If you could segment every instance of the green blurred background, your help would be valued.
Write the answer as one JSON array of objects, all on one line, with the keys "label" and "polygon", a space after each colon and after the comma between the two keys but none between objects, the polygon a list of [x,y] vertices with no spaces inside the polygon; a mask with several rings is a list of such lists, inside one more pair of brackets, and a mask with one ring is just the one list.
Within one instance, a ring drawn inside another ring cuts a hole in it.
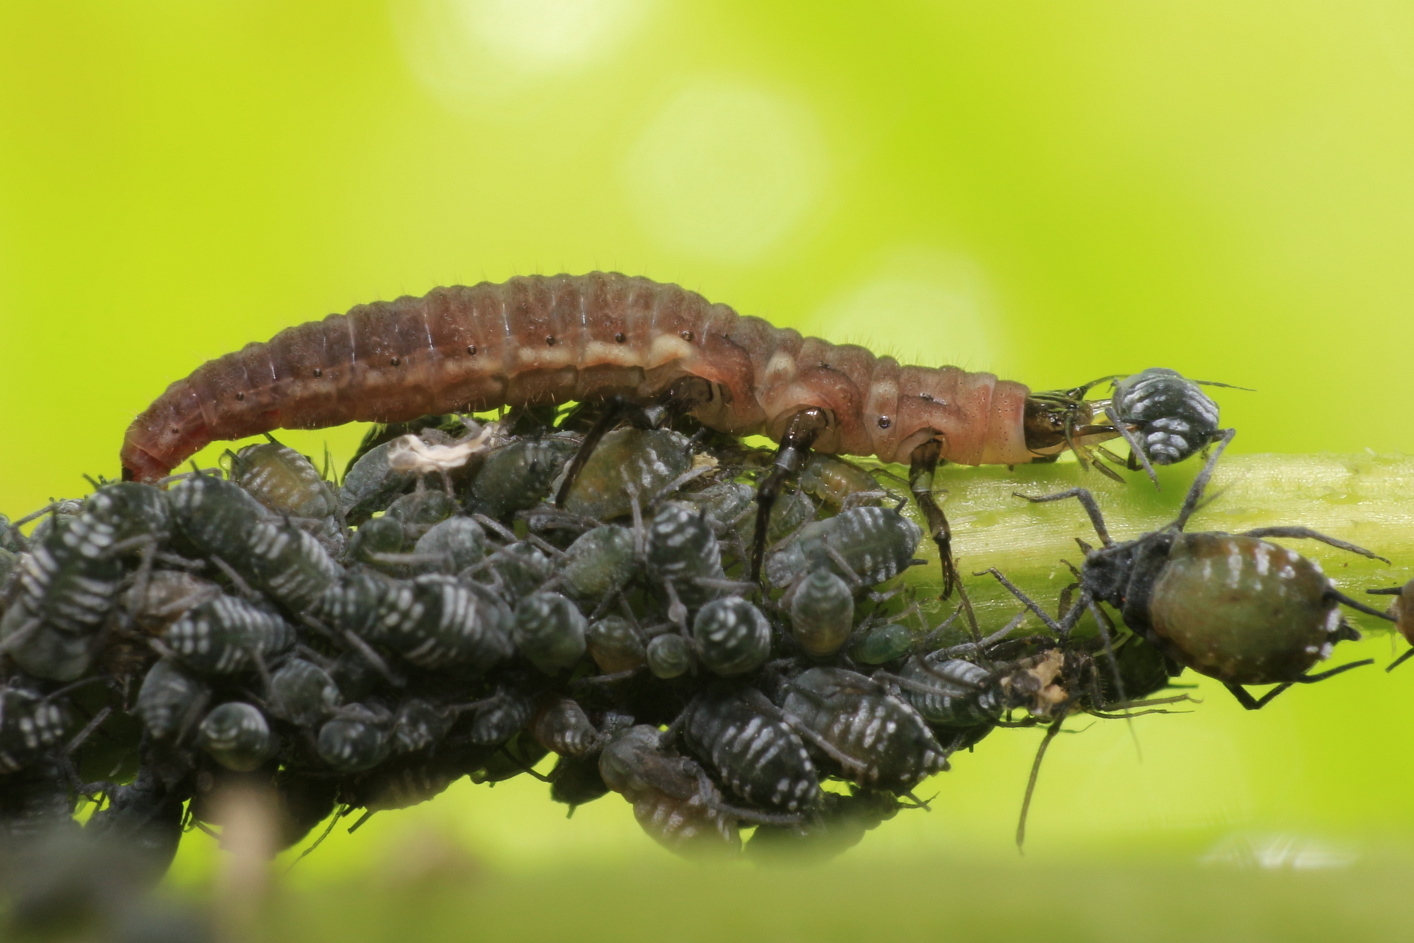
[{"label": "green blurred background", "polygon": [[[1414,441],[1406,367],[1414,280],[1414,6],[1401,2],[928,2],[822,3],[643,0],[68,0],[0,0],[0,506],[15,517],[55,496],[83,494],[82,473],[114,475],[122,429],[165,385],[207,359],[306,319],[441,284],[604,267],[680,283],[745,312],[924,363],[953,362],[1050,388],[1157,365],[1260,390],[1221,396],[1240,452],[1409,451]],[[901,815],[817,883],[914,860],[963,871],[984,860],[998,884],[1065,872],[1074,861],[1248,862],[1298,870],[1405,857],[1414,823],[1401,791],[1410,776],[1405,698],[1414,673],[1306,689],[1250,716],[1216,690],[1194,715],[1137,720],[1142,762],[1123,723],[1099,724],[1053,750],[1033,815],[1030,858],[1017,863],[1009,840],[1037,733],[1003,731],[937,781],[934,813]],[[611,796],[565,821],[540,784],[515,782],[490,792],[463,785],[427,807],[375,817],[357,836],[339,835],[295,872],[297,886],[359,879],[431,842],[482,874],[572,875],[662,873],[667,856],[637,831],[626,804]],[[347,456],[359,430],[287,436],[308,451]],[[177,879],[205,881],[214,844],[193,836]],[[1366,653],[1383,660],[1393,648],[1382,638]]]}]

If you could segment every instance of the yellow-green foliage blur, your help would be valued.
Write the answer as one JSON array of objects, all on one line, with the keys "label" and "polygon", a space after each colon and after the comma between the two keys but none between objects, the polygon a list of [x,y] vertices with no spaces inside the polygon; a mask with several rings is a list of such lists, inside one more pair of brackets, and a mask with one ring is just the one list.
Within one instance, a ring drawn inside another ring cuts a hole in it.
[{"label": "yellow-green foliage blur", "polygon": [[[1414,450],[1407,358],[1414,330],[1414,6],[1391,0],[1340,3],[882,0],[873,4],[670,0],[0,0],[0,509],[16,517],[54,497],[84,493],[83,474],[115,476],[122,429],[153,397],[204,360],[355,303],[518,274],[611,269],[677,282],[752,315],[926,364],[953,362],[1050,389],[1157,365],[1259,391],[1220,391],[1226,419],[1241,430],[1235,453]],[[1191,715],[1141,718],[1132,725],[1102,722],[1052,749],[1033,811],[1028,862],[1014,865],[1011,835],[1037,731],[1000,731],[922,791],[938,794],[932,811],[903,814],[800,894],[770,908],[769,937],[860,936],[876,892],[896,925],[940,928],[948,917],[925,880],[907,895],[846,881],[873,866],[956,875],[975,911],[1017,912],[998,887],[1062,896],[1071,922],[1090,893],[1097,921],[1118,912],[1127,940],[1196,910],[1205,935],[1262,933],[1212,917],[1202,899],[1245,863],[1281,870],[1362,868],[1390,853],[1407,867],[1410,667],[1387,677],[1375,669],[1286,696],[1251,716],[1213,687]],[[683,894],[695,939],[735,909],[689,890],[702,872],[670,865],[613,795],[565,820],[540,783],[519,781],[490,790],[461,785],[426,807],[375,817],[354,837],[340,833],[296,871],[296,884],[369,879],[392,860],[457,860],[471,882],[508,881],[515,887],[476,898],[506,935],[562,913],[538,908],[591,867],[596,889],[567,899],[639,915],[624,932],[650,937],[648,913],[667,936],[672,894]],[[1137,855],[1209,870],[1174,884],[1181,908],[1137,871],[1116,885],[1058,882],[1040,867]],[[306,451],[347,456],[360,429],[286,436]],[[178,881],[204,881],[215,844],[194,833],[179,862]],[[753,907],[770,903],[751,879],[716,877],[701,886],[752,895]],[[1325,892],[1319,884],[1274,898],[1288,917]],[[444,926],[475,926],[474,916],[430,907]],[[1385,663],[1394,648],[1381,637],[1362,652]],[[1051,936],[1041,906],[1026,929]]]}]

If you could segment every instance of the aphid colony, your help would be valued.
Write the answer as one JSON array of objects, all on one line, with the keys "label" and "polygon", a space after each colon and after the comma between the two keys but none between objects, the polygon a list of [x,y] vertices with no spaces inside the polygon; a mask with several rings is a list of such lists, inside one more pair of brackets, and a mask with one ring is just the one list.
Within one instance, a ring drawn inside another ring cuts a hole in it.
[{"label": "aphid colony", "polygon": [[[804,846],[838,852],[901,810],[927,806],[913,790],[999,726],[1060,723],[1076,711],[1107,715],[1175,700],[1146,700],[1186,667],[1221,680],[1256,707],[1238,684],[1300,683],[1337,640],[1355,637],[1336,604],[1350,604],[1309,561],[1260,537],[1323,537],[1295,527],[1236,536],[1182,531],[1227,440],[1222,439],[1174,526],[1119,545],[1109,539],[1094,500],[1083,490],[1041,498],[1079,497],[1104,540],[1078,573],[1078,599],[1055,616],[1018,592],[1022,613],[1004,627],[926,626],[899,575],[912,565],[923,533],[882,480],[834,456],[812,456],[770,509],[762,584],[748,581],[757,517],[756,483],[771,472],[771,453],[704,429],[614,427],[568,476],[587,418],[522,409],[486,425],[445,416],[373,431],[337,487],[306,458],[274,441],[229,454],[227,473],[191,472],[162,484],[106,483],[84,501],[52,505],[30,534],[1,521],[0,847],[70,822],[79,796],[101,799],[86,829],[129,835],[162,872],[186,827],[220,826],[219,791],[237,781],[270,791],[282,848],[295,844],[336,813],[351,822],[428,800],[464,776],[483,784],[527,774],[548,779],[552,799],[573,808],[617,791],[648,835],[678,852],[719,849],[763,852]],[[1215,652],[1208,621],[1191,617],[1205,601],[1230,607],[1233,644]],[[1219,601],[1201,560],[1217,556],[1226,581]],[[1046,630],[1017,636],[1028,611]],[[1100,604],[1113,606],[1129,629],[1115,626]],[[1088,611],[1098,631],[1074,631]]]}]

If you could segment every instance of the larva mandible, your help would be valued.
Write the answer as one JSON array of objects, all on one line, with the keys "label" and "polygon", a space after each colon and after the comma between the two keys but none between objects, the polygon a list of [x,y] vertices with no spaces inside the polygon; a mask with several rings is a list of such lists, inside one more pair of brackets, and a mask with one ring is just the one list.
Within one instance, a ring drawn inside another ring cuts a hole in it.
[{"label": "larva mandible", "polygon": [[[1070,432],[1091,416],[1087,404],[1030,394],[1026,386],[954,367],[906,366],[856,345],[835,345],[734,311],[679,286],[610,272],[581,275],[525,276],[498,283],[438,288],[425,295],[363,305],[291,328],[206,363],[173,384],[130,425],[121,452],[124,479],[155,482],[211,441],[247,437],[280,428],[321,428],[353,421],[398,422],[433,413],[619,397],[650,404],[683,377],[698,377],[710,383],[711,397],[691,411],[707,427],[736,435],[763,434],[781,442],[797,415],[812,408],[825,416],[809,447],[830,454],[874,455],[884,462],[905,460],[936,442],[937,459],[966,464],[1018,464],[1051,457],[1066,448]],[[1115,434],[1106,427],[1088,427],[1088,442]]]}]

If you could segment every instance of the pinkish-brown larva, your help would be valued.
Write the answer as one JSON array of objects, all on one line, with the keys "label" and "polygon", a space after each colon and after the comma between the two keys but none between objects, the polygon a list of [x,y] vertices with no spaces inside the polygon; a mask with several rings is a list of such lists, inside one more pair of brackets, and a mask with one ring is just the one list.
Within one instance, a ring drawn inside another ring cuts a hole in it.
[{"label": "pinkish-brown larva", "polygon": [[700,377],[710,385],[711,398],[691,411],[706,426],[735,435],[764,434],[779,440],[794,416],[811,407],[824,413],[829,423],[813,441],[813,449],[832,454],[876,455],[882,461],[907,460],[922,444],[938,442],[940,459],[966,464],[1017,464],[1052,455],[1066,448],[1066,433],[1090,416],[1030,395],[1026,386],[954,367],[906,366],[856,345],[835,345],[737,312],[678,286],[610,272],[581,275],[526,276],[499,283],[437,288],[425,295],[373,303],[283,330],[271,339],[209,361],[173,384],[129,426],[121,454],[124,478],[155,482],[211,441],[247,437],[280,428],[321,428],[353,421],[398,422],[433,413],[481,411],[499,406],[605,399],[614,396],[649,404],[684,377]]}]

